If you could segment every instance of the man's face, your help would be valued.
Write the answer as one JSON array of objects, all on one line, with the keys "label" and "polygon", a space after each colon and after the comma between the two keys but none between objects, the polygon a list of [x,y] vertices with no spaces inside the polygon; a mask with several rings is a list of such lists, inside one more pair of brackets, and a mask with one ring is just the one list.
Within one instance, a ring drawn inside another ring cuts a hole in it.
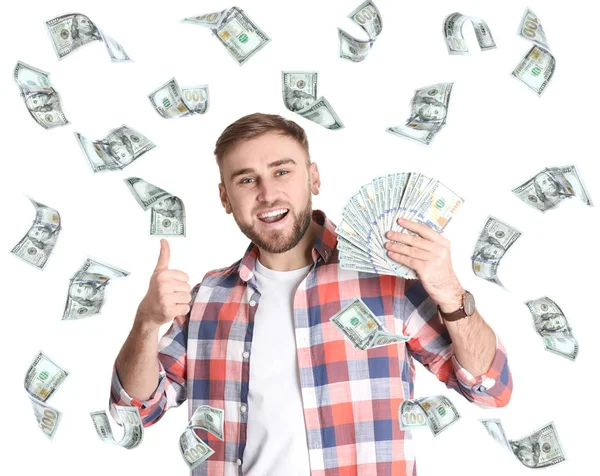
[{"label": "man's face", "polygon": [[111,153],[118,161],[118,162],[122,164],[131,162],[133,159],[133,155],[127,148],[123,141],[117,139],[109,143]]},{"label": "man's face", "polygon": [[543,193],[546,197],[556,196],[558,192],[558,189],[555,182],[550,177],[548,174],[543,174],[535,178],[535,181],[539,188]]},{"label": "man's face", "polygon": [[47,227],[42,225],[40,226],[36,226],[32,227],[28,233],[29,237],[38,241],[44,243],[52,236],[52,231]]},{"label": "man's face", "polygon": [[[241,231],[260,248],[271,253],[280,253],[290,250],[300,241],[310,224],[312,212],[312,193],[317,194],[320,181],[317,166],[313,163],[307,167],[305,151],[295,139],[273,132],[269,132],[253,139],[242,142],[229,151],[223,158],[222,167],[223,183],[219,185],[221,201],[227,213],[232,213]],[[264,212],[275,212],[273,217],[264,216]]]},{"label": "man's face", "polygon": [[72,297],[88,300],[93,299],[96,294],[96,290],[91,284],[87,283],[74,283],[70,288],[70,293]]},{"label": "man's face", "polygon": [[46,94],[40,94],[34,94],[26,98],[26,102],[28,109],[35,111],[39,110],[41,108],[46,105],[50,102],[51,96]]},{"label": "man's face", "polygon": [[520,461],[526,466],[531,468],[535,467],[537,463],[536,458],[534,453],[530,448],[523,447],[518,450],[517,455]]},{"label": "man's face", "polygon": [[504,253],[504,249],[500,247],[493,244],[490,244],[486,246],[481,250],[481,254],[487,259],[497,259],[502,257]]},{"label": "man's face", "polygon": [[289,105],[293,111],[298,111],[310,105],[315,101],[313,97],[309,94],[298,90],[293,90],[293,98]]},{"label": "man's face", "polygon": [[422,118],[426,120],[440,120],[444,118],[446,114],[446,108],[442,105],[425,104],[419,109],[419,113]]},{"label": "man's face", "polygon": [[549,319],[545,320],[544,327],[546,330],[551,331],[555,331],[563,328],[566,327],[566,322],[564,316],[558,315],[549,318]]},{"label": "man's face", "polygon": [[88,33],[88,34],[92,32],[94,28],[94,25],[90,22],[88,18],[81,16],[77,16],[76,19],[77,24],[77,28],[80,32],[84,33]]}]

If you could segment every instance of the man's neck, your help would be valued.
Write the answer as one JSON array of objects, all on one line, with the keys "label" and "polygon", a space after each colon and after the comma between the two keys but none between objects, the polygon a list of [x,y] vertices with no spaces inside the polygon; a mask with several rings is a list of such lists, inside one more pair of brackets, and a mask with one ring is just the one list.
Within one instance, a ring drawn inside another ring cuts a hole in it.
[{"label": "man's neck", "polygon": [[313,245],[321,230],[321,226],[312,219],[310,225],[301,239],[295,247],[283,253],[271,253],[259,248],[259,259],[261,264],[270,269],[276,271],[289,271],[301,268],[309,265],[313,263],[312,252]]}]

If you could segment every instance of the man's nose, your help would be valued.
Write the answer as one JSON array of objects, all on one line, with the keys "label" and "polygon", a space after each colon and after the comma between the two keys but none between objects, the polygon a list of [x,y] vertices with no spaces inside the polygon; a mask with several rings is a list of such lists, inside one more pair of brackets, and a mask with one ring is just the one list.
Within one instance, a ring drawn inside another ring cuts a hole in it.
[{"label": "man's nose", "polygon": [[260,182],[259,189],[259,194],[258,199],[262,201],[269,202],[273,202],[277,200],[278,194],[278,190],[276,185],[273,181],[269,179],[265,179]]}]

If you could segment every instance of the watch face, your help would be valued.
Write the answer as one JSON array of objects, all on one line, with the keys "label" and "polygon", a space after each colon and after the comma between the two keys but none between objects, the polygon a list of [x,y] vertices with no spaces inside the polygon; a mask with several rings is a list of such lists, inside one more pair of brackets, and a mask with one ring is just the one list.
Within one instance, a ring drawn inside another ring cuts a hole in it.
[{"label": "watch face", "polygon": [[475,310],[475,303],[473,295],[470,293],[468,291],[465,297],[464,308],[465,313],[466,312],[467,316],[470,316],[474,314]]}]

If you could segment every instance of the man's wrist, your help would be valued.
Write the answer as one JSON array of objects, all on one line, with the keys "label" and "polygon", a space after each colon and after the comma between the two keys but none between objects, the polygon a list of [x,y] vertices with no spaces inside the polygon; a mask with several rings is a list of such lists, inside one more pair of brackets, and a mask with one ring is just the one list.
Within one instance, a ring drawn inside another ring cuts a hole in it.
[{"label": "man's wrist", "polygon": [[454,292],[450,294],[448,298],[442,301],[436,302],[442,312],[447,313],[451,313],[459,309],[463,304],[463,296],[465,292],[464,288],[460,287]]}]

